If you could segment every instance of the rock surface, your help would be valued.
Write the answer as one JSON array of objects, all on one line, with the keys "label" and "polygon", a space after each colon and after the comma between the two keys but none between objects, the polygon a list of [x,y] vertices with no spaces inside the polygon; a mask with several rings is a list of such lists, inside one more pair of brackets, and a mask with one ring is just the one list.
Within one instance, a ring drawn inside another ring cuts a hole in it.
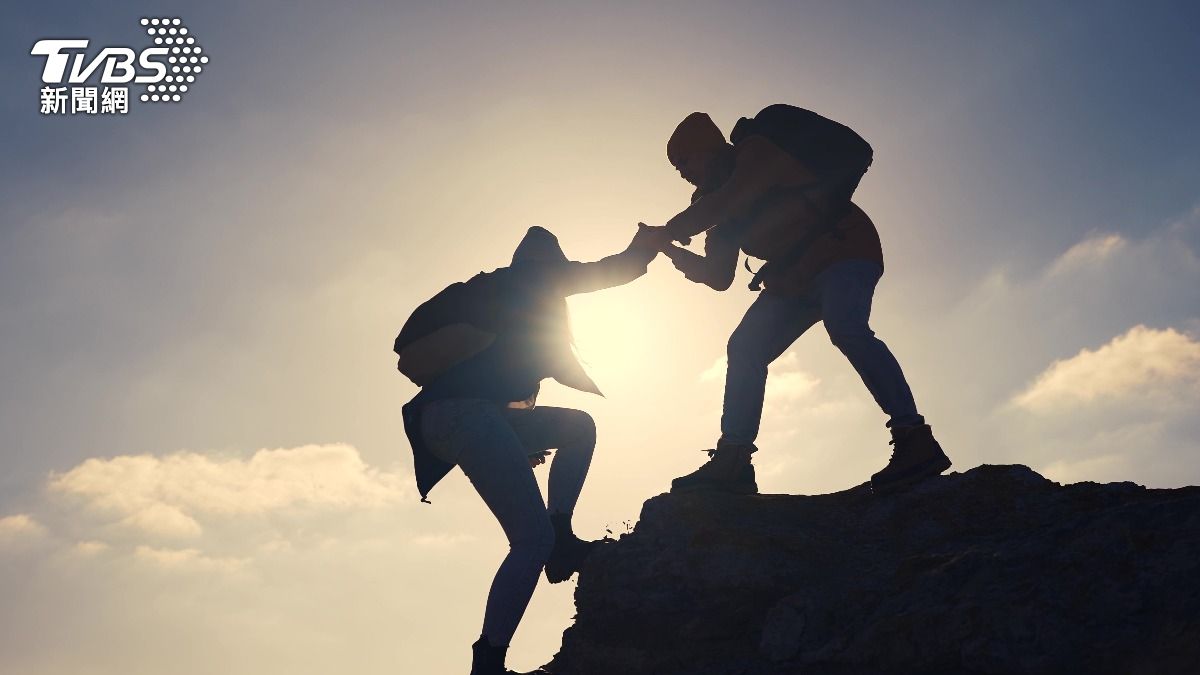
[{"label": "rock surface", "polygon": [[881,673],[1200,673],[1200,487],[1156,491],[1130,483],[1058,485],[1023,466],[985,466],[927,481],[898,496],[876,496],[866,486],[822,496],[685,494],[657,496],[646,502],[635,531],[599,548],[580,575],[575,599],[577,616],[549,670],[562,675],[770,675],[780,673],[876,674]]}]

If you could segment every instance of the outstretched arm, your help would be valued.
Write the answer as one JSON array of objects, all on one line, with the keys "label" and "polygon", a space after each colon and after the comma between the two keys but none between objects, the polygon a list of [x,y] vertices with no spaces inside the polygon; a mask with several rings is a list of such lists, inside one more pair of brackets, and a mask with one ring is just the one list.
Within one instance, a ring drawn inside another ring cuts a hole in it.
[{"label": "outstretched arm", "polygon": [[681,247],[669,243],[663,251],[674,265],[679,270],[691,281],[704,284],[718,291],[728,290],[734,280],[739,252],[738,246],[729,240],[710,231],[705,240],[705,255],[701,256]]},{"label": "outstretched arm", "polygon": [[570,262],[563,270],[559,283],[565,295],[592,292],[626,284],[645,274],[649,264],[657,255],[665,239],[665,231],[660,227],[650,227],[639,223],[638,230],[626,249],[618,253],[594,262]]}]

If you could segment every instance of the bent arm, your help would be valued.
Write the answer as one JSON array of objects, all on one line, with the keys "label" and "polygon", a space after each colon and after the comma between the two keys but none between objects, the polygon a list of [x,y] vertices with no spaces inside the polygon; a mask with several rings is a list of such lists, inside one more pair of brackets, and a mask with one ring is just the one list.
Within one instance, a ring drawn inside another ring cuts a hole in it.
[{"label": "bent arm", "polygon": [[675,245],[669,245],[663,251],[688,280],[706,285],[718,291],[725,291],[732,285],[736,272],[739,249],[734,243],[720,236],[716,236],[710,231],[705,241],[705,255],[702,256]]},{"label": "bent arm", "polygon": [[743,147],[739,147],[733,172],[721,187],[697,200],[693,204],[666,223],[667,230],[673,240],[682,240],[699,234],[746,211],[776,184],[781,173],[789,169],[790,158],[768,141],[756,137],[746,141]]}]

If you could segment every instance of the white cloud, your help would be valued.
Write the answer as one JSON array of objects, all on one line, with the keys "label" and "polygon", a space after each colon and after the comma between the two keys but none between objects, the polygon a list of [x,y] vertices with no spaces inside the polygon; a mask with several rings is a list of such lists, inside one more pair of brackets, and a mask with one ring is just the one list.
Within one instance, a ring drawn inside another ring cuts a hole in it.
[{"label": "white cloud", "polygon": [[727,371],[727,357],[723,355],[715,359],[711,365],[700,374],[699,380],[703,382],[723,382]]},{"label": "white cloud", "polygon": [[1196,204],[1190,211],[1171,221],[1167,226],[1168,231],[1174,234],[1185,234],[1193,231],[1200,230],[1200,204]]},{"label": "white cloud", "polygon": [[1074,245],[1051,264],[1048,274],[1053,275],[1061,274],[1068,271],[1103,262],[1122,250],[1129,242],[1119,234],[1108,234],[1094,234]]},{"label": "white cloud", "polygon": [[193,452],[180,452],[164,456],[146,455],[88,459],[65,473],[52,475],[48,487],[51,495],[81,499],[88,511],[122,527],[152,535],[173,538],[195,538],[204,531],[200,520],[265,514],[297,509],[329,511],[376,508],[394,504],[411,495],[400,475],[366,466],[356,449],[343,443],[260,450],[248,459],[215,457]]},{"label": "white cloud", "polygon": [[1065,459],[1052,462],[1039,470],[1041,474],[1052,480],[1063,484],[1084,481],[1121,480],[1121,477],[1127,475],[1130,458],[1118,454],[1106,454],[1098,456],[1074,460]]},{"label": "white cloud", "polygon": [[1083,349],[1076,356],[1052,363],[1028,388],[1012,400],[1017,406],[1035,412],[1058,410],[1099,400],[1152,398],[1159,403],[1178,398],[1180,392],[1193,396],[1200,392],[1200,343],[1182,333],[1170,328],[1160,330],[1138,325],[1096,350]]},{"label": "white cloud", "polygon": [[[792,399],[801,397],[810,393],[820,384],[820,379],[801,369],[799,354],[790,350],[770,365],[766,397],[777,399]],[[699,381],[704,382],[724,382],[727,370],[727,356],[720,356],[706,369],[700,374]]]},{"label": "white cloud", "polygon": [[[806,401],[817,389],[821,382],[819,378],[800,367],[800,356],[794,351],[788,351],[770,365],[764,396],[762,415],[762,427],[759,443],[782,442],[781,434],[785,434],[794,422],[794,415],[802,406],[805,411],[811,412],[829,406],[831,401]],[[700,376],[700,381],[724,385],[728,359],[721,355]],[[715,406],[708,417],[719,420],[722,414],[720,394],[716,396]],[[776,428],[778,420],[789,420],[789,426],[781,430]]]},{"label": "white cloud", "polygon": [[203,528],[195,519],[189,516],[177,507],[162,503],[152,503],[147,506],[139,509],[122,519],[119,523],[124,526],[151,534],[171,538],[194,538],[200,536]]},{"label": "white cloud", "polygon": [[0,518],[0,547],[8,546],[41,538],[46,534],[46,529],[31,516],[27,514],[18,514]]},{"label": "white cloud", "polygon": [[771,374],[768,379],[766,395],[768,399],[783,402],[801,398],[813,392],[820,383],[819,379],[805,371],[787,371]]},{"label": "white cloud", "polygon": [[209,572],[230,573],[240,571],[246,564],[248,559],[225,557],[210,557],[193,548],[181,549],[158,548],[142,545],[135,548],[134,557],[157,568],[175,572]]},{"label": "white cloud", "polygon": [[100,554],[110,549],[110,546],[105,542],[94,540],[86,540],[78,542],[74,545],[72,550],[79,555],[87,557],[92,557]]}]

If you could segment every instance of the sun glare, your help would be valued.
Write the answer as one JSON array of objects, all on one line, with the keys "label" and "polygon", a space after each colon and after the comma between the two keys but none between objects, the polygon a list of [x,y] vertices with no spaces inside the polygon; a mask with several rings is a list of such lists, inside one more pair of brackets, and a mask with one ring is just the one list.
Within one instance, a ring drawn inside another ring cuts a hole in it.
[{"label": "sun glare", "polygon": [[641,307],[615,295],[602,293],[570,298],[571,323],[578,355],[592,376],[606,381],[613,382],[631,377],[645,367],[649,356],[646,337],[648,316]]}]

